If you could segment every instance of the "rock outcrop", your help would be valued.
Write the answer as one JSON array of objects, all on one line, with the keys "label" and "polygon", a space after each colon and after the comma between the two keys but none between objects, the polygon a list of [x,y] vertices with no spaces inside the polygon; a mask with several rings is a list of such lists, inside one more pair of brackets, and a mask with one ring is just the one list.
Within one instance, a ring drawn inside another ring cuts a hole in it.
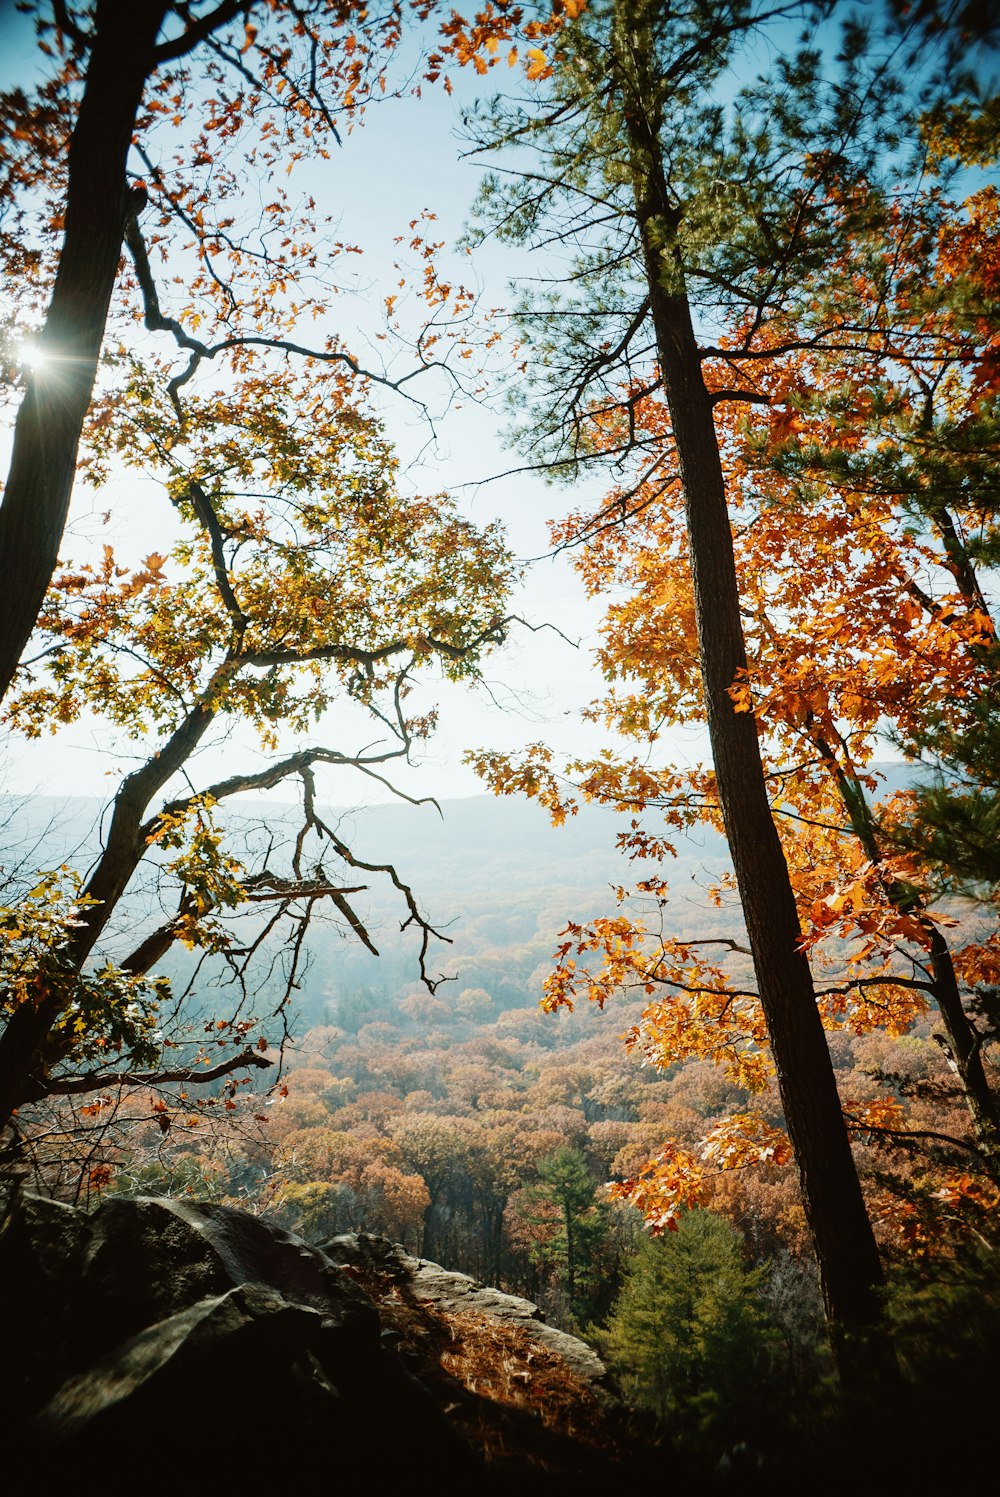
[{"label": "rock outcrop", "polygon": [[543,1323],[535,1306],[409,1256],[380,1238],[338,1237],[320,1249],[241,1211],[170,1199],[109,1199],[93,1214],[28,1195],[11,1210],[0,1235],[0,1314],[6,1350],[0,1369],[0,1405],[11,1418],[5,1465],[40,1494],[108,1492],[127,1482],[148,1496],[217,1483],[243,1493],[321,1485],[333,1491],[556,1494],[612,1490],[638,1478],[620,1411],[604,1386],[602,1364],[585,1345]]}]

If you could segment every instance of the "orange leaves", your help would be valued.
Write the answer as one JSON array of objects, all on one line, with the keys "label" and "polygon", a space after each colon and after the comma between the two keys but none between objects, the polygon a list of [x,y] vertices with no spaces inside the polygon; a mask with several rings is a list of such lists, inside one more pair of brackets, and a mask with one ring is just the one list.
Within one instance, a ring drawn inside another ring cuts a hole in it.
[{"label": "orange leaves", "polygon": [[953,1169],[934,1178],[920,1180],[907,1194],[887,1197],[882,1207],[885,1228],[893,1232],[907,1253],[918,1258],[931,1258],[965,1248],[971,1236],[981,1241],[995,1229],[997,1211],[1000,1206],[1000,1189],[984,1176]]},{"label": "orange leaves", "polygon": [[105,1189],[110,1182],[113,1175],[113,1169],[111,1165],[105,1163],[94,1166],[90,1171],[87,1178],[90,1188],[97,1192]]},{"label": "orange leaves", "polygon": [[773,1127],[757,1114],[742,1113],[729,1116],[712,1128],[705,1138],[702,1149],[702,1160],[720,1170],[742,1169],[748,1166],[768,1164],[783,1165],[791,1162],[793,1156],[789,1140],[783,1131]]},{"label": "orange leaves", "polygon": [[706,1201],[705,1173],[697,1161],[689,1152],[669,1145],[656,1156],[633,1178],[611,1184],[610,1196],[633,1206],[641,1213],[653,1235],[659,1235],[665,1230],[676,1231],[683,1210],[703,1205]]},{"label": "orange leaves", "polygon": [[795,434],[803,430],[804,424],[794,407],[786,406],[772,406],[769,423],[769,438],[774,443],[780,443],[787,440]]},{"label": "orange leaves", "polygon": [[1000,1203],[1000,1189],[980,1176],[972,1176],[966,1173],[952,1173],[933,1194],[933,1198],[949,1209],[955,1209],[971,1203],[991,1214],[995,1213]]},{"label": "orange leaves", "polygon": [[450,55],[461,66],[472,66],[477,74],[484,74],[502,59],[512,68],[522,59],[526,79],[539,83],[552,76],[554,57],[550,58],[538,43],[548,39],[556,40],[563,26],[581,16],[586,8],[586,0],[552,0],[548,18],[523,22],[523,12],[499,0],[487,0],[482,9],[469,19],[455,12],[440,27],[444,42],[439,52],[432,55],[427,77],[430,82],[439,75],[442,58]]},{"label": "orange leaves", "polygon": [[968,939],[959,944],[954,956],[954,962],[959,980],[970,990],[1000,986],[1000,927],[984,931],[973,928]]},{"label": "orange leaves", "polygon": [[710,1204],[713,1178],[725,1172],[765,1166],[781,1166],[791,1161],[791,1148],[786,1136],[755,1114],[743,1113],[720,1119],[704,1138],[699,1155],[675,1145],[668,1145],[648,1161],[633,1178],[611,1184],[610,1193],[613,1198],[625,1201],[640,1211],[653,1235],[677,1230],[680,1217],[685,1210]]},{"label": "orange leaves", "polygon": [[844,1105],[850,1131],[855,1137],[869,1134],[896,1133],[905,1131],[909,1125],[906,1110],[898,1100],[889,1095],[863,1103],[847,1100]]},{"label": "orange leaves", "polygon": [[526,55],[525,69],[526,76],[529,81],[539,81],[551,76],[553,71],[551,66],[548,62],[544,52],[538,48],[529,48]]},{"label": "orange leaves", "polygon": [[644,1062],[662,1071],[689,1059],[706,1059],[719,1067],[735,1084],[755,1093],[767,1086],[771,1073],[765,1027],[756,993],[736,987],[720,963],[707,962],[698,955],[699,943],[653,937],[641,921],[623,915],[567,926],[555,955],[557,964],[546,980],[542,1008],[549,1013],[584,998],[602,1008],[611,999],[634,991],[650,999],[639,1020],[625,1036],[627,1047],[642,1056]]}]

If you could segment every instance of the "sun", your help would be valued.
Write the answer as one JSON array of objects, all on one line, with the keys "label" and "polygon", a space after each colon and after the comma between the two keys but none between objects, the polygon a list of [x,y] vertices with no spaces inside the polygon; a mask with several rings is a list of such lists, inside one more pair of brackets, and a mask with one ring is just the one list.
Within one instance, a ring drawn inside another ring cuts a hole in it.
[{"label": "sun", "polygon": [[50,360],[48,353],[35,342],[27,342],[21,346],[20,355],[20,361],[23,366],[35,372],[46,367]]}]

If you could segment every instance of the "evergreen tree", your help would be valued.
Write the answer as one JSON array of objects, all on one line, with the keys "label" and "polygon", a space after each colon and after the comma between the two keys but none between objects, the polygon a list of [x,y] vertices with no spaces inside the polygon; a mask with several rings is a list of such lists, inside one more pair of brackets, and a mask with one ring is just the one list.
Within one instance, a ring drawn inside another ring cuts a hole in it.
[{"label": "evergreen tree", "polygon": [[705,1210],[685,1213],[676,1232],[642,1240],[601,1340],[602,1351],[630,1400],[670,1420],[680,1441],[717,1449],[752,1436],[769,1371],[774,1332],[767,1320],[760,1294],[764,1269],[744,1266],[738,1234],[725,1220]]},{"label": "evergreen tree", "polygon": [[582,1151],[564,1146],[541,1160],[538,1166],[539,1183],[528,1191],[532,1203],[541,1209],[537,1220],[539,1224],[551,1222],[553,1229],[539,1246],[538,1255],[553,1271],[559,1287],[563,1292],[574,1320],[578,1323],[586,1321],[593,1313],[594,1292],[601,1278],[601,1252],[608,1235],[607,1209],[597,1199],[597,1191]]}]

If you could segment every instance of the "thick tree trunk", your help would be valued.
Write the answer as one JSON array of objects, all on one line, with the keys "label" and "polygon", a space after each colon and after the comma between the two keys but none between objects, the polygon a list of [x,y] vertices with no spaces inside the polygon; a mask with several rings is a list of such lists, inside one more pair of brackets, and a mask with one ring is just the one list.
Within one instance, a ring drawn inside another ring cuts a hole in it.
[{"label": "thick tree trunk", "polygon": [[0,697],[7,691],[40,609],[58,557],[75,472],[81,431],[92,394],[112,291],[118,268],[127,212],[134,208],[126,182],[127,155],[145,83],[152,68],[154,44],[167,7],[166,0],[99,0],[84,92],[69,149],[69,173],[64,238],[53,292],[39,344],[46,360],[32,374],[18,414],[9,475],[0,514]]},{"label": "thick tree trunk", "polygon": [[645,106],[655,95],[650,79],[635,76],[641,69],[634,45],[622,51],[624,110],[633,180],[635,214],[643,248],[659,361],[684,490],[704,694],[718,789],[788,1129],[798,1168],[839,1370],[847,1385],[864,1381],[878,1352],[878,1291],[883,1281],[880,1259],[860,1187],[807,959],[800,949],[801,932],[785,859],[771,812],[753,713],[736,711],[728,691],[747,669],[730,520],[711,399],[705,387],[675,239],[678,217],[667,195],[659,141]]}]

